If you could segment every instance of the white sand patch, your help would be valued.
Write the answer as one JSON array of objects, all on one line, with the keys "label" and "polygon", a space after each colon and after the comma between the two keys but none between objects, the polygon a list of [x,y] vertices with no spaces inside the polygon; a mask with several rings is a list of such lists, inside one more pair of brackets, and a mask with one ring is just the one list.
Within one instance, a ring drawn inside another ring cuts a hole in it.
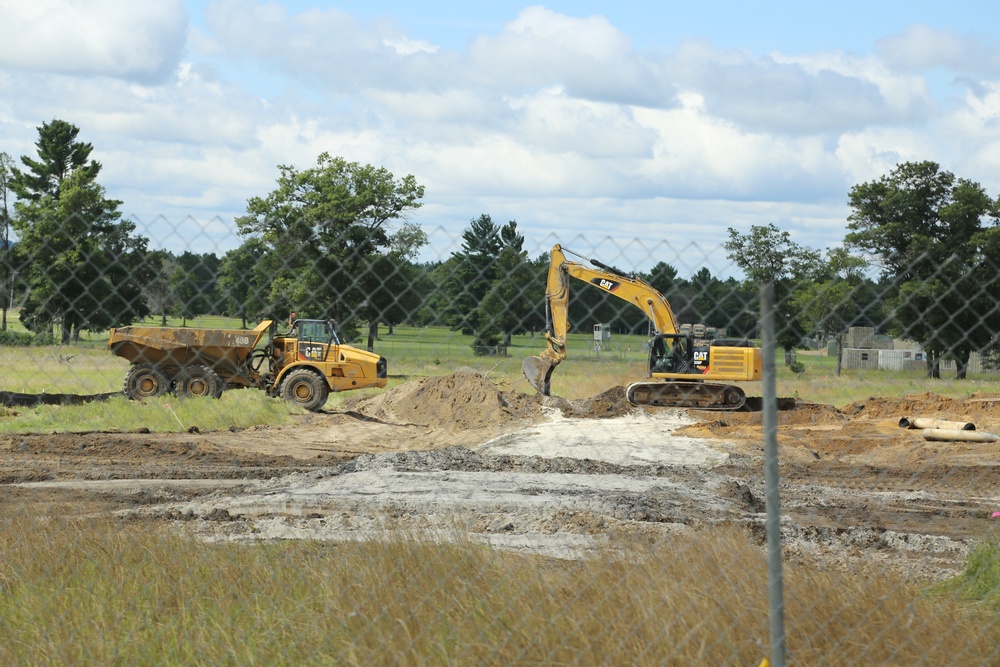
[{"label": "white sand patch", "polygon": [[500,454],[549,458],[563,457],[601,461],[621,465],[643,465],[658,464],[703,466],[720,464],[726,460],[727,454],[708,441],[674,435],[674,430],[694,421],[682,410],[662,410],[652,414],[640,413],[614,419],[593,419],[565,418],[558,410],[548,410],[550,421],[508,434],[487,442],[475,449],[483,454],[496,455]]},{"label": "white sand patch", "polygon": [[343,467],[277,478],[234,494],[221,491],[211,497],[174,506],[177,512],[210,517],[223,510],[242,522],[225,526],[206,521],[202,528],[207,539],[377,539],[393,529],[432,540],[459,533],[501,548],[577,558],[600,542],[609,527],[641,522],[659,533],[679,529],[696,515],[730,516],[735,510],[732,499],[718,496],[722,480],[707,469],[727,458],[719,443],[673,435],[673,431],[691,420],[680,410],[605,419],[563,418],[559,412],[549,413],[550,421],[513,432],[474,449],[455,447],[440,450],[365,454]]}]

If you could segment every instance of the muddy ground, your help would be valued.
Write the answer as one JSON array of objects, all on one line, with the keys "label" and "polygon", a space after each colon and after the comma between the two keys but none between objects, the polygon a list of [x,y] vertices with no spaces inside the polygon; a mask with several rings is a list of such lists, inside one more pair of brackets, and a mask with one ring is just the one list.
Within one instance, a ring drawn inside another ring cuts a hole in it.
[{"label": "muddy ground", "polygon": [[[745,526],[763,542],[764,503],[762,415],[754,412],[727,413],[628,406],[621,386],[586,400],[569,401],[502,390],[480,374],[463,372],[412,381],[372,397],[346,402],[343,409],[304,416],[293,426],[185,434],[97,433],[4,436],[0,441],[0,480],[4,503],[69,513],[113,511],[136,520],[166,523],[213,540],[308,538],[331,540],[367,539],[397,530],[438,540],[458,532],[503,548],[576,559],[624,539],[656,542],[693,527],[729,523]],[[875,398],[845,407],[805,404],[778,413],[784,550],[788,560],[809,556],[846,568],[863,562],[915,578],[939,578],[958,571],[972,542],[998,520],[990,516],[1000,509],[1000,443],[930,442],[921,431],[899,428],[900,417],[927,417],[975,423],[977,430],[1000,434],[1000,395],[974,395],[961,401],[925,394],[900,398]]]}]

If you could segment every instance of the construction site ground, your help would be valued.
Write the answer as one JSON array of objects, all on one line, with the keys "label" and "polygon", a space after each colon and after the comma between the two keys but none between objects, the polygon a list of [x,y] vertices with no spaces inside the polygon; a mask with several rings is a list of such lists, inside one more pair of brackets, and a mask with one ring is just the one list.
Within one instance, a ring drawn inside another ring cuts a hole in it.
[{"label": "construction site ground", "polygon": [[[335,410],[305,415],[293,426],[198,433],[84,433],[13,435],[0,437],[0,479],[3,502],[35,511],[80,514],[111,511],[130,519],[166,524],[210,540],[369,539],[392,535],[432,539],[466,536],[503,548],[563,558],[579,558],[626,541],[654,544],[684,530],[718,524],[739,524],[764,544],[764,438],[761,412],[718,412],[629,406],[621,386],[585,400],[566,400],[503,390],[481,374],[460,372],[444,376],[413,380],[376,395],[348,401]],[[787,560],[808,558],[844,568],[866,563],[907,577],[938,579],[959,571],[972,544],[1000,520],[991,516],[1000,509],[1000,443],[925,441],[922,431],[899,427],[900,418],[927,417],[974,423],[979,431],[1000,433],[1000,395],[975,395],[959,400],[924,394],[866,400],[846,407],[803,403],[778,413],[783,548]]]}]

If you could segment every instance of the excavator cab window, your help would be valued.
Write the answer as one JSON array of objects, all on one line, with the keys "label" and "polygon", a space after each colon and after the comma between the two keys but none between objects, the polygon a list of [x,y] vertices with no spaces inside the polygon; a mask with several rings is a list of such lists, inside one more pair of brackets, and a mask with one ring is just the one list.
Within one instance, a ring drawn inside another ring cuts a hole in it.
[{"label": "excavator cab window", "polygon": [[668,354],[667,348],[663,338],[658,336],[652,340],[650,351],[649,363],[650,373],[659,372],[670,372],[672,368],[671,358]]},{"label": "excavator cab window", "polygon": [[686,337],[678,337],[673,339],[673,346],[675,362],[675,372],[690,372],[691,347],[690,340]]},{"label": "excavator cab window", "polygon": [[693,373],[691,340],[686,336],[679,335],[658,335],[653,340],[650,353],[650,373]]}]

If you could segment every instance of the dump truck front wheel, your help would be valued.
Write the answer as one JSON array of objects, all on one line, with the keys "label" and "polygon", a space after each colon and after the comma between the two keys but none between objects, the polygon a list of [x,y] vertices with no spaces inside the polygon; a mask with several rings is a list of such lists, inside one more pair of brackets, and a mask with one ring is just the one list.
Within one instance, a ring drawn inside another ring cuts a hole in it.
[{"label": "dump truck front wheel", "polygon": [[179,398],[200,397],[220,398],[225,385],[220,376],[211,368],[204,366],[185,366],[177,375],[174,382],[175,392]]},{"label": "dump truck front wheel", "polygon": [[306,368],[300,368],[289,372],[281,384],[280,394],[283,399],[297,404],[306,409],[314,412],[322,409],[328,397],[329,389],[323,378],[316,373]]},{"label": "dump truck front wheel", "polygon": [[159,368],[151,364],[144,363],[132,366],[126,376],[123,389],[127,397],[133,400],[142,400],[159,396],[167,393],[170,387],[170,382],[166,374]]}]

